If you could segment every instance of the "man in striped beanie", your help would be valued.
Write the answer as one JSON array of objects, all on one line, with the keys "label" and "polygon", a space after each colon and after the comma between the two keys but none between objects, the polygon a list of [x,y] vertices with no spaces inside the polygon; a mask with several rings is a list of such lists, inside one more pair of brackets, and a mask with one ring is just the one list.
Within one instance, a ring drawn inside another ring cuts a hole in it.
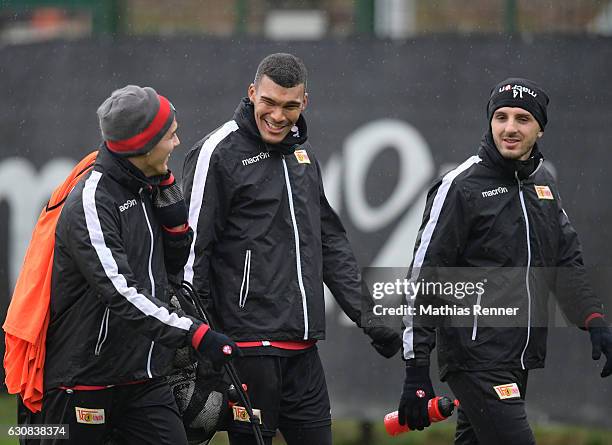
[{"label": "man in striped beanie", "polygon": [[169,101],[151,88],[129,85],[113,92],[97,110],[103,140],[93,168],[68,196],[57,223],[53,261],[49,327],[47,332],[43,407],[29,423],[70,425],[68,444],[103,443],[110,436],[120,437],[122,443],[187,444],[187,438],[173,394],[165,378],[177,349],[190,346],[198,359],[204,357],[216,367],[220,367],[240,352],[235,343],[225,335],[215,332],[199,319],[178,313],[169,305],[168,276],[179,272],[185,264],[193,237],[182,192],[168,168],[168,158],[178,144],[176,111]]},{"label": "man in striped beanie", "polygon": [[[148,156],[175,123],[176,117],[176,110],[167,98],[157,94],[153,88],[129,85],[114,91],[100,106],[97,111],[101,132],[106,146],[114,155],[125,158],[132,158],[144,155]],[[174,130],[169,136],[174,146],[180,144]],[[157,167],[166,167],[167,171],[167,164]],[[159,171],[160,175],[166,171]]]},{"label": "man in striped beanie", "polygon": [[122,164],[136,175],[148,178],[145,182],[159,183],[161,193],[157,193],[154,202],[163,225],[169,228],[186,229],[187,223],[187,210],[181,191],[167,165],[171,153],[180,142],[177,133],[176,110],[167,98],[157,94],[153,88],[128,85],[115,91],[100,106],[97,111],[101,131],[105,148]]}]

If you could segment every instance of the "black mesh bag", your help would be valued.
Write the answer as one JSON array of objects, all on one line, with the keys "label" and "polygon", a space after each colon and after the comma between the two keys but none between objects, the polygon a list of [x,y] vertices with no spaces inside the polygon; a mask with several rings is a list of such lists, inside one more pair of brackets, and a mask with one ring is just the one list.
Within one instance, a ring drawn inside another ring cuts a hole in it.
[{"label": "black mesh bag", "polygon": [[[232,414],[228,402],[228,394],[230,383],[225,371],[214,368],[210,362],[201,358],[196,361],[193,349],[189,346],[177,350],[175,354],[172,372],[166,377],[172,390],[185,427],[190,445],[207,445],[216,432],[225,430]],[[195,315],[195,309],[179,288],[174,294],[171,300],[171,305],[175,307],[180,315],[187,313]]]},{"label": "black mesh bag", "polygon": [[206,445],[214,435],[216,431],[225,430],[230,414],[227,395],[229,384],[226,380],[224,373],[215,372],[211,366],[208,370],[201,362],[181,369],[177,369],[167,378],[172,390],[179,410],[181,414],[190,445]]},{"label": "black mesh bag", "polygon": [[[228,394],[230,386],[229,379],[225,370],[216,370],[210,362],[202,359],[196,360],[194,352],[190,345],[176,350],[171,370],[166,378],[171,388],[181,415],[187,436],[189,445],[208,445],[216,431],[225,431],[231,416],[231,411],[228,401]],[[178,287],[178,291],[172,290],[171,306],[175,308],[178,315],[193,314],[195,310]],[[104,441],[104,445],[127,445],[116,431],[110,431]]]}]

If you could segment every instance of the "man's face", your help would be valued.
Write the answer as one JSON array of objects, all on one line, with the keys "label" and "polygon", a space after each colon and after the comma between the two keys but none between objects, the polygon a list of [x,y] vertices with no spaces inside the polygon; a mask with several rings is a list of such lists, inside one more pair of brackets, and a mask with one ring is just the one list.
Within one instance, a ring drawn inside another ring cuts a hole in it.
[{"label": "man's face", "polygon": [[251,84],[248,89],[248,97],[254,105],[254,112],[256,124],[263,141],[270,144],[280,143],[286,136],[297,121],[307,104],[307,97],[304,84],[288,88],[280,86],[267,76],[263,75],[257,84]]},{"label": "man's face", "polygon": [[516,160],[525,160],[529,158],[533,147],[537,140],[542,134],[539,124],[532,114],[522,108],[510,107],[503,107],[496,110],[493,115],[491,122],[491,128],[494,141],[498,150],[505,159]]},{"label": "man's face", "polygon": [[168,170],[168,162],[170,155],[173,151],[180,143],[177,133],[178,125],[175,119],[166,133],[151,151],[144,155],[128,158],[137,167],[148,177],[165,174]]}]

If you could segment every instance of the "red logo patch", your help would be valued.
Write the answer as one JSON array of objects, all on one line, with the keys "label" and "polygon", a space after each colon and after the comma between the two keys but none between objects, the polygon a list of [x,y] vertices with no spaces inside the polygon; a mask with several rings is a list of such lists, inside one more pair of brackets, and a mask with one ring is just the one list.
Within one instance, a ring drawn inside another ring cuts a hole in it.
[{"label": "red logo patch", "polygon": [[223,346],[222,350],[225,355],[231,355],[232,353],[232,347],[230,345],[227,345]]},{"label": "red logo patch", "polygon": [[420,398],[424,398],[426,395],[425,391],[421,389],[420,389],[416,391],[416,396]]}]

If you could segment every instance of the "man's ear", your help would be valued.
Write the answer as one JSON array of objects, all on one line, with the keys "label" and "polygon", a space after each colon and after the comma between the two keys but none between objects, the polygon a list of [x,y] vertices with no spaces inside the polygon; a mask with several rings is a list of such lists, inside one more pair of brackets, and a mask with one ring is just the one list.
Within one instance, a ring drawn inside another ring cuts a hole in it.
[{"label": "man's ear", "polygon": [[251,103],[253,103],[255,102],[256,94],[256,88],[254,83],[251,83],[248,88],[247,91],[247,95]]},{"label": "man's ear", "polygon": [[304,95],[304,100],[303,100],[301,109],[303,112],[306,108],[308,104],[308,93],[305,92]]},{"label": "man's ear", "polygon": [[542,137],[544,133],[543,131],[539,131],[537,135],[538,138],[541,138]]}]

